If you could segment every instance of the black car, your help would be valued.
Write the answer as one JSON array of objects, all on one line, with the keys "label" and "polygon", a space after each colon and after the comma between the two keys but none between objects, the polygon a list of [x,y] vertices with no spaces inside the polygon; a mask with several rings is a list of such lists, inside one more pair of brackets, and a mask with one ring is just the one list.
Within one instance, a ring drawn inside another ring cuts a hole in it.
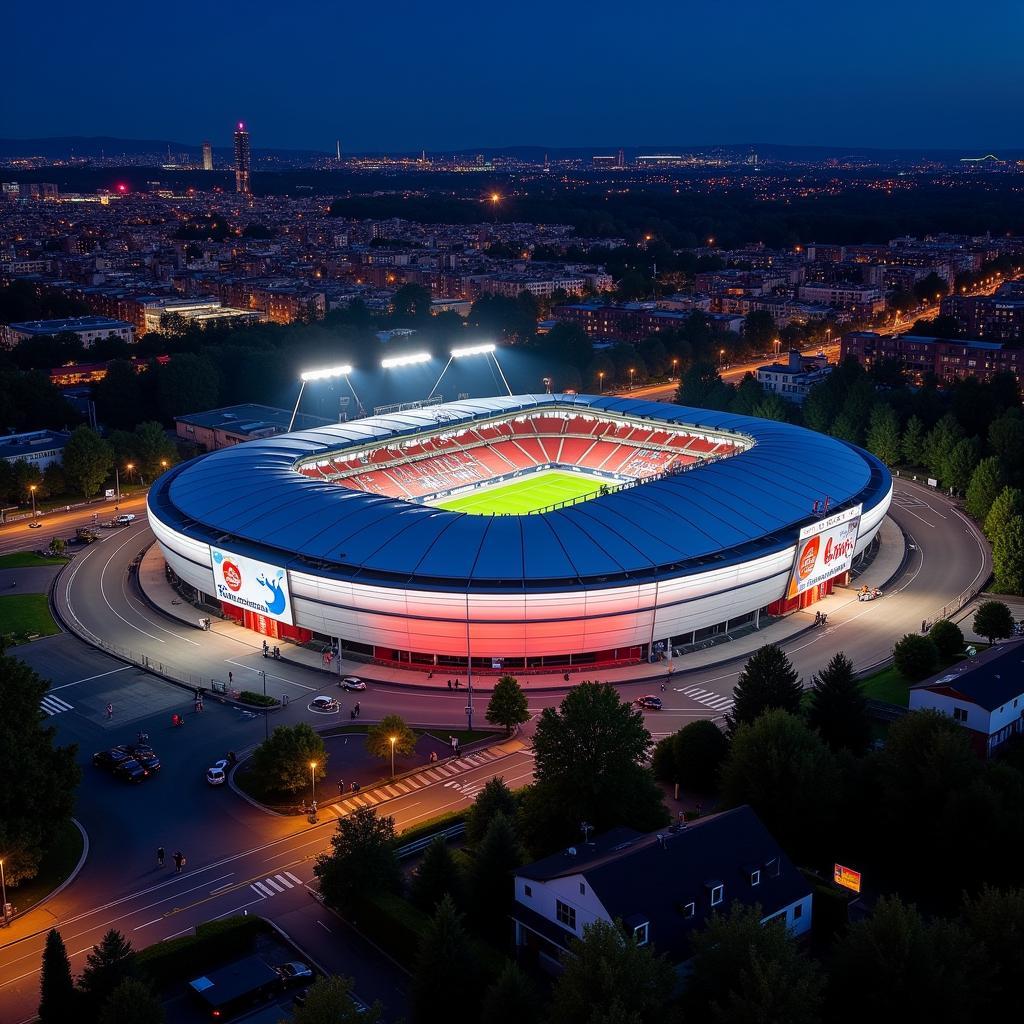
[{"label": "black car", "polygon": [[147,777],[150,773],[144,765],[134,758],[129,758],[123,761],[112,770],[115,777],[134,782],[141,781]]},{"label": "black car", "polygon": [[129,744],[126,748],[132,757],[143,765],[150,773],[159,771],[161,767],[161,762],[159,757],[153,749],[147,745],[139,744]]},{"label": "black car", "polygon": [[126,761],[131,759],[132,755],[128,748],[123,745],[118,745],[106,750],[98,752],[93,755],[92,762],[94,766],[104,768],[108,770],[113,771]]}]

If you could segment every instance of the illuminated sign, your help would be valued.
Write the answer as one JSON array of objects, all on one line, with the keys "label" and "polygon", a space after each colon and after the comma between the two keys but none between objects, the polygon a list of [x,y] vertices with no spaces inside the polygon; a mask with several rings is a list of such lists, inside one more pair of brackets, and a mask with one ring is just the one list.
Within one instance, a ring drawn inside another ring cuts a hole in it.
[{"label": "illuminated sign", "polygon": [[862,877],[861,873],[835,862],[834,867],[834,882],[838,885],[848,889],[856,893],[860,893],[861,889]]},{"label": "illuminated sign", "polygon": [[787,598],[793,598],[850,569],[856,546],[862,507],[858,505],[852,508],[822,519],[801,530],[794,565],[787,592]]},{"label": "illuminated sign", "polygon": [[222,601],[289,624],[294,624],[286,570],[282,568],[211,546],[216,595]]}]

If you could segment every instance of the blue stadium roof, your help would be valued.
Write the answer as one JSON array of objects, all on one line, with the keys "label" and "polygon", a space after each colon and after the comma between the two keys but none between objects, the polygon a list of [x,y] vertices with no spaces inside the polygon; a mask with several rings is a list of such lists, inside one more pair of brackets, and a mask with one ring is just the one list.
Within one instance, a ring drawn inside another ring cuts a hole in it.
[{"label": "blue stadium roof", "polygon": [[[201,456],[163,475],[150,492],[150,509],[166,525],[198,540],[212,541],[298,569],[311,568],[346,578],[437,587],[557,587],[675,576],[744,561],[794,544],[799,527],[813,521],[812,506],[829,494],[834,511],[863,502],[866,511],[884,499],[892,484],[888,471],[875,457],[847,443],[788,424],[625,397],[574,395],[529,395],[463,401],[266,438]],[[355,447],[437,429],[448,430],[504,414],[529,413],[544,407],[570,408],[745,435],[754,445],[739,455],[549,513],[491,517],[439,509],[314,480],[295,471],[296,463]]]}]

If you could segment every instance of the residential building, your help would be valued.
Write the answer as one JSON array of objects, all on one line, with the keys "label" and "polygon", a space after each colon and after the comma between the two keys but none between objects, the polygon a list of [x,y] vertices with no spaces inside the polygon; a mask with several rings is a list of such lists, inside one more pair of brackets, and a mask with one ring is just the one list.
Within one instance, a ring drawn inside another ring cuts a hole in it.
[{"label": "residential building", "polygon": [[[598,340],[613,340],[635,342],[654,334],[680,329],[694,312],[660,309],[656,302],[634,302],[608,305],[595,301],[591,302],[557,304],[552,309],[552,316],[558,320],[579,324],[591,339]],[[708,319],[724,329],[732,329],[740,324],[743,319],[738,317],[709,315]]]},{"label": "residential building", "polygon": [[[286,432],[292,415],[291,410],[271,407],[255,404],[244,404],[175,417],[177,436],[209,451],[225,448],[257,438],[267,437]],[[302,430],[330,424],[331,420],[300,413],[295,420],[294,430]]]},{"label": "residential building", "polygon": [[950,716],[969,732],[972,746],[980,756],[989,757],[1011,738],[1024,732],[1024,641],[1016,640],[1008,643],[999,644],[975,657],[960,662],[933,677],[911,687],[909,705],[911,710],[931,709]]},{"label": "residential building", "polygon": [[240,121],[234,133],[234,142],[236,193],[247,195],[251,193],[251,183],[250,179],[251,163],[250,138],[249,133],[246,129],[244,124]]},{"label": "residential building", "polygon": [[990,341],[1024,343],[1024,295],[1020,294],[1015,281],[1000,287],[994,294],[973,296],[955,295],[946,296],[941,303],[941,315],[954,317],[966,335]]},{"label": "residential building", "polygon": [[213,161],[212,144],[208,141],[202,142],[202,167],[204,171],[213,171]]},{"label": "residential building", "polygon": [[80,338],[84,346],[88,348],[100,339],[119,338],[130,344],[136,339],[133,325],[127,321],[101,316],[88,315],[58,319],[13,323],[3,326],[0,333],[4,347],[12,348],[28,338],[66,333],[74,333]]},{"label": "residential building", "polygon": [[59,431],[39,430],[23,433],[0,436],[0,460],[13,464],[20,461],[26,462],[42,471],[52,464],[61,462],[64,448],[71,434]]},{"label": "residential building", "polygon": [[798,289],[798,298],[802,301],[814,304],[822,304],[846,311],[857,316],[871,316],[884,311],[885,301],[883,293],[876,287],[847,282],[818,282],[801,284]]},{"label": "residential building", "polygon": [[513,916],[517,949],[542,967],[553,968],[589,923],[620,921],[640,945],[651,944],[674,965],[683,965],[692,957],[691,938],[714,912],[726,912],[734,902],[760,906],[764,923],[781,919],[796,936],[809,931],[812,917],[812,889],[749,806],[743,806],[650,835],[622,827],[516,870],[515,874]]},{"label": "residential building", "polygon": [[778,362],[759,367],[756,372],[757,381],[765,391],[773,392],[786,399],[799,404],[804,401],[811,387],[827,378],[833,369],[824,355],[806,357],[798,351],[790,351],[786,363]]},{"label": "residential building", "polygon": [[933,373],[942,384],[973,377],[984,382],[990,381],[996,373],[1012,373],[1020,386],[1024,372],[1024,350],[1008,348],[1000,343],[961,339],[952,339],[910,335],[889,336],[867,331],[848,333],[842,337],[840,361],[853,356],[867,369],[881,361],[896,361],[914,381],[921,381],[926,374]]}]

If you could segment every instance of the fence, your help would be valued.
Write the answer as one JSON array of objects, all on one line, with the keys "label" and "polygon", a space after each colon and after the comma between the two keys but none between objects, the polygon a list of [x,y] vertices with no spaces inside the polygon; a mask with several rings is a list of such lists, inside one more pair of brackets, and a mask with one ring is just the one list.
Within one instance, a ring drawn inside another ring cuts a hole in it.
[{"label": "fence", "polygon": [[396,850],[396,858],[401,859],[413,856],[426,850],[434,840],[440,838],[446,841],[463,835],[466,827],[464,821],[431,835],[425,836],[401,847]]}]

